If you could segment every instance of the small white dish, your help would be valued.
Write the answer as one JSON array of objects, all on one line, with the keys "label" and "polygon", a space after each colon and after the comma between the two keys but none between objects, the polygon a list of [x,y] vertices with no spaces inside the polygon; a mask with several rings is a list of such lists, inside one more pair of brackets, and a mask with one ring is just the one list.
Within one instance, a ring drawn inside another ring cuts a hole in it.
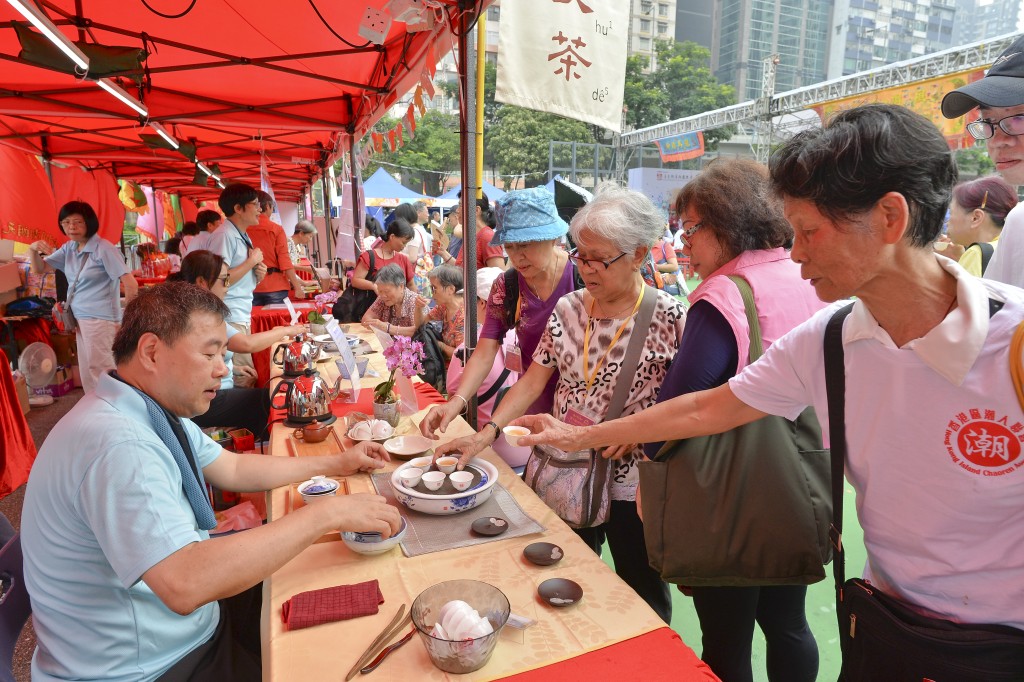
[{"label": "small white dish", "polygon": [[414,488],[418,485],[423,475],[423,470],[414,467],[403,470],[399,475],[402,483],[407,488]]},{"label": "small white dish", "polygon": [[364,441],[371,440],[381,442],[391,438],[394,434],[394,428],[387,422],[383,420],[373,419],[368,420],[356,423],[348,432],[348,437],[354,441]]},{"label": "small white dish", "polygon": [[530,430],[521,426],[511,426],[511,425],[503,428],[502,430],[509,445],[513,447],[518,447],[519,439],[524,436],[532,434]]},{"label": "small white dish", "polygon": [[433,441],[426,437],[419,435],[405,435],[391,438],[383,443],[384,448],[391,454],[403,458],[421,455],[432,447]]},{"label": "small white dish", "polygon": [[468,471],[456,471],[448,475],[449,479],[455,489],[461,492],[467,490],[472,483],[474,477],[472,473]]},{"label": "small white dish", "polygon": [[457,457],[440,457],[435,460],[435,463],[438,469],[442,472],[449,475],[455,471],[459,461]]},{"label": "small white dish", "polygon": [[440,471],[428,471],[422,475],[422,482],[428,490],[435,491],[441,487],[447,475]]}]

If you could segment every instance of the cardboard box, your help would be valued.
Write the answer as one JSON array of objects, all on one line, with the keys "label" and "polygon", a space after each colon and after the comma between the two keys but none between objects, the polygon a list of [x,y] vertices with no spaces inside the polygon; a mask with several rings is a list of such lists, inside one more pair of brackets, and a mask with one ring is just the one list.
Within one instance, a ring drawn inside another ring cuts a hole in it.
[{"label": "cardboard box", "polygon": [[69,393],[74,387],[71,368],[66,366],[59,366],[54,378],[48,386],[44,387],[36,387],[32,388],[33,395],[49,395],[55,397],[60,397]]},{"label": "cardboard box", "polygon": [[57,359],[58,364],[66,366],[77,365],[77,350],[76,335],[73,333],[69,334],[65,333],[50,332],[50,344],[54,349]]},{"label": "cardboard box", "polygon": [[23,414],[27,414],[30,409],[28,389],[27,385],[23,376],[18,373],[14,378],[14,382],[21,410]]},{"label": "cardboard box", "polygon": [[0,292],[4,292],[14,290],[22,286],[19,264],[16,262],[4,262],[0,264]]}]

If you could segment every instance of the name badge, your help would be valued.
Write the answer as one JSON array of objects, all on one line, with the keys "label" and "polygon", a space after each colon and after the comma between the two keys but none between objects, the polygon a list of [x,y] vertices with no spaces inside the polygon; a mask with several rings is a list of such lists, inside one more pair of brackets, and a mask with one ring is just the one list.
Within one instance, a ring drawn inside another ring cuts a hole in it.
[{"label": "name badge", "polygon": [[564,422],[570,425],[586,427],[595,425],[597,421],[589,416],[585,413],[574,408],[569,407],[564,418]]},{"label": "name badge", "polygon": [[505,368],[512,372],[523,374],[523,366],[522,353],[519,345],[505,347]]}]

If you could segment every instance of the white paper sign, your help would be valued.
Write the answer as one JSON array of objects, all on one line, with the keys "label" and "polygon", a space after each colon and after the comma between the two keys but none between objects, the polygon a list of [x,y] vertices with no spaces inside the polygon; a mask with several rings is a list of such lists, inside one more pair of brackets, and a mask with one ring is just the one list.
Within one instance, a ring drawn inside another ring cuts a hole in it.
[{"label": "white paper sign", "polygon": [[331,319],[326,325],[326,329],[338,348],[340,358],[335,361],[341,374],[349,376],[352,387],[352,392],[347,402],[355,402],[358,397],[360,386],[360,378],[355,357],[348,342],[348,338],[335,319]]},{"label": "white paper sign", "polygon": [[393,342],[393,337],[389,334],[376,328],[373,328],[373,331],[382,346],[382,350],[385,350],[391,346]]},{"label": "white paper sign", "polygon": [[537,2],[507,2],[501,8],[495,100],[502,102],[553,113],[594,124],[618,132],[621,126],[630,8],[634,3],[621,0],[557,0],[544,3],[543,20],[538,23]]},{"label": "white paper sign", "polygon": [[418,411],[418,404],[414,387],[410,378],[405,376],[400,371],[396,373],[396,384],[401,400],[401,406],[400,410],[402,414],[409,415],[413,414]]},{"label": "white paper sign", "polygon": [[284,303],[291,317],[290,325],[296,325],[299,320],[299,314],[294,307],[289,298],[285,298]]}]

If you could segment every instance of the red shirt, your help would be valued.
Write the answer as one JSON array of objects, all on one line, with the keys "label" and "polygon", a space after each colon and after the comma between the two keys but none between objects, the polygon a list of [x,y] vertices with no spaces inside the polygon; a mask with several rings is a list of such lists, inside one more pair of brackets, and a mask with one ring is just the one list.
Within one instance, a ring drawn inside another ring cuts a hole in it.
[{"label": "red shirt", "polygon": [[282,227],[270,220],[269,216],[261,213],[258,225],[248,228],[247,233],[255,248],[261,249],[263,256],[263,262],[268,269],[275,268],[282,272],[268,273],[264,279],[256,286],[254,291],[260,293],[287,290],[291,289],[291,284],[283,272],[294,268],[287,247],[287,238]]},{"label": "red shirt", "polygon": [[[486,226],[477,228],[476,241],[476,251],[477,269],[487,267],[487,261],[493,258],[500,258],[504,264],[504,251],[500,245],[495,246],[490,243],[494,236],[494,230],[489,227]],[[455,264],[462,265],[464,262],[465,248],[461,248]]]}]

